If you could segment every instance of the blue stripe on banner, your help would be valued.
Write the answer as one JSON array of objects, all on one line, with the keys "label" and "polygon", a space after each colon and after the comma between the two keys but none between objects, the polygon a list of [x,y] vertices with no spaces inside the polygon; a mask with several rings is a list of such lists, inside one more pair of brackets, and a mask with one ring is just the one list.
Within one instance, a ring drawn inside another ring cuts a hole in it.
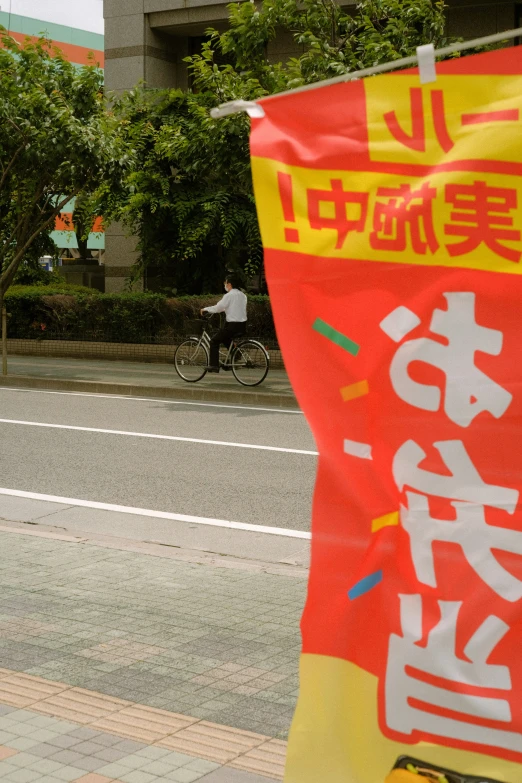
[{"label": "blue stripe on banner", "polygon": [[383,571],[379,570],[363,578],[348,591],[348,596],[351,601],[365,594],[382,581],[383,577]]}]

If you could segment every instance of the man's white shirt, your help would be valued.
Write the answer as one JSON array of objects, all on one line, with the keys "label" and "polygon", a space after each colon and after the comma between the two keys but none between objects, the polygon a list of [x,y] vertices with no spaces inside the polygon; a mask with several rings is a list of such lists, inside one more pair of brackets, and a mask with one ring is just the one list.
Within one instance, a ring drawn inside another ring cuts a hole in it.
[{"label": "man's white shirt", "polygon": [[204,308],[204,310],[210,313],[217,313],[226,312],[226,322],[247,322],[247,296],[237,288],[233,288],[223,296],[223,297],[216,305]]}]

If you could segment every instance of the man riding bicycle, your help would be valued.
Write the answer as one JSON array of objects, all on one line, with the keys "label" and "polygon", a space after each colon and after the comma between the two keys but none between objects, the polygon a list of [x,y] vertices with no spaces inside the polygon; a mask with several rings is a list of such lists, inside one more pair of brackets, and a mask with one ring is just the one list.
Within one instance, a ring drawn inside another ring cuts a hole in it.
[{"label": "man riding bicycle", "polygon": [[200,309],[200,314],[226,312],[226,325],[210,339],[210,356],[207,371],[219,373],[219,347],[222,342],[228,349],[233,339],[245,334],[247,323],[247,297],[239,288],[239,280],[232,274],[225,278],[224,285],[226,293],[216,305]]}]

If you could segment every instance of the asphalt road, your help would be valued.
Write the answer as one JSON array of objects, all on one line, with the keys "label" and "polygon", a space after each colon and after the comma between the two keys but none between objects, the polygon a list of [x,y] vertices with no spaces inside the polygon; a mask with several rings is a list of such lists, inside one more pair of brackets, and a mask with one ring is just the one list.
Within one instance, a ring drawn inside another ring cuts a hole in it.
[{"label": "asphalt road", "polygon": [[[304,417],[297,412],[145,400],[0,389],[0,487],[9,489],[118,505],[304,531],[309,530],[312,491],[316,467],[315,446]],[[109,430],[114,432],[93,432],[69,427]]]}]

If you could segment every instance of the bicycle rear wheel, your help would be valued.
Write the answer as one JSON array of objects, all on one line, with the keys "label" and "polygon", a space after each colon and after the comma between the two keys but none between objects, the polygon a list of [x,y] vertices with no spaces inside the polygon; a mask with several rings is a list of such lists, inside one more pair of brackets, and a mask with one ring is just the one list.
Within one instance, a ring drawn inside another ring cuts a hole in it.
[{"label": "bicycle rear wheel", "polygon": [[188,382],[196,382],[203,378],[206,373],[206,369],[209,363],[209,357],[206,347],[196,338],[190,338],[180,344],[175,351],[174,360],[175,368],[179,376],[184,380]]},{"label": "bicycle rear wheel", "polygon": [[261,343],[253,340],[246,340],[237,346],[232,355],[232,371],[237,381],[241,384],[247,386],[256,386],[262,383],[268,373],[269,367],[269,355]]}]

